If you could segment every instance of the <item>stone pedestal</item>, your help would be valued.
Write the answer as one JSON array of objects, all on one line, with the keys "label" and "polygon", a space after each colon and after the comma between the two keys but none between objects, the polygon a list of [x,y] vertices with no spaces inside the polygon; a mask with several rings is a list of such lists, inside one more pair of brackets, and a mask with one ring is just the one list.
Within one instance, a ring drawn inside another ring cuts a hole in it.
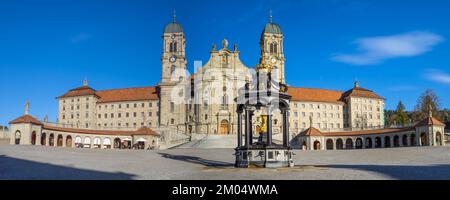
[{"label": "stone pedestal", "polygon": [[235,167],[242,168],[257,167],[270,168],[274,168],[293,167],[294,163],[292,157],[292,153],[290,148],[280,147],[273,146],[275,147],[255,147],[251,149],[244,148],[236,148],[236,160]]}]

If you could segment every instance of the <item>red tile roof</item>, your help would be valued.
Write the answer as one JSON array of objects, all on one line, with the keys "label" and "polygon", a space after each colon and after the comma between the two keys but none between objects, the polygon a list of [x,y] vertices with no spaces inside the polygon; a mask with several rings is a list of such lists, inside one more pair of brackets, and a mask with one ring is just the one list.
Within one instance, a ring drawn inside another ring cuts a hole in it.
[{"label": "red tile roof", "polygon": [[38,120],[30,115],[24,115],[10,122],[9,124],[27,123],[29,123],[37,125],[43,125],[43,123]]},{"label": "red tile roof", "polygon": [[435,118],[433,117],[429,117],[421,121],[416,125],[417,127],[424,126],[428,126],[435,125],[440,126],[444,126],[446,125]]},{"label": "red tile roof", "polygon": [[118,102],[129,101],[153,100],[158,100],[159,98],[156,87],[143,87],[139,88],[135,88],[119,89],[112,90],[96,91],[98,92],[96,94],[100,97],[99,102],[100,103]]},{"label": "red tile roof", "polygon": [[109,90],[97,91],[87,86],[76,88],[71,90],[58,98],[74,97],[92,95],[96,95],[99,99],[98,103],[105,103],[116,102],[131,101],[154,100],[158,100],[159,98],[156,87],[145,87],[135,88],[117,89]]},{"label": "red tile roof", "polygon": [[288,90],[288,94],[292,96],[292,100],[295,101],[319,102],[336,103],[342,104],[344,103],[340,100],[342,96],[342,92],[341,91],[331,90],[320,89],[306,88],[301,88],[289,87]]},{"label": "red tile roof", "polygon": [[68,92],[58,98],[76,97],[79,96],[96,95],[96,91],[88,86],[82,86],[68,91]]},{"label": "red tile roof", "polygon": [[384,99],[384,98],[378,95],[371,90],[369,90],[364,88],[356,87],[355,87],[350,90],[346,91],[342,96],[343,99],[349,96],[358,97],[362,97],[378,99]]},{"label": "red tile roof", "polygon": [[72,133],[86,134],[99,135],[117,135],[122,136],[143,135],[149,135],[160,136],[160,134],[156,132],[149,128],[145,127],[139,129],[135,131],[122,131],[102,130],[93,130],[85,129],[65,128],[57,127],[44,125],[43,128],[44,129],[52,131],[58,131]]},{"label": "red tile roof", "polygon": [[309,128],[301,133],[299,134],[302,136],[323,136],[323,134],[317,129],[313,127],[312,127],[310,128]]}]

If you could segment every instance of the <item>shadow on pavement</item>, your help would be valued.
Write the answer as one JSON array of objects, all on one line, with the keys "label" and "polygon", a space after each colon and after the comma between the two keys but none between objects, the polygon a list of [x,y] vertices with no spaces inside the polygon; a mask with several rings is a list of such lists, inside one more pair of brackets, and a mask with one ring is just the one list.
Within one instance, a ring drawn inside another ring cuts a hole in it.
[{"label": "shadow on pavement", "polygon": [[3,180],[131,180],[135,175],[118,172],[119,173],[104,172],[91,170],[79,169],[71,167],[54,165],[46,163],[42,163],[20,159],[13,158],[1,155],[0,158],[0,179]]},{"label": "shadow on pavement", "polygon": [[369,171],[382,174],[390,177],[394,179],[407,180],[450,180],[450,165],[442,164],[435,165],[421,166],[416,166],[408,165],[410,166],[396,165],[321,165],[315,167],[322,167],[340,169],[352,169],[356,170]]},{"label": "shadow on pavement", "polygon": [[233,167],[234,165],[233,163],[223,162],[219,161],[209,160],[198,157],[181,155],[173,155],[165,153],[158,153],[164,158],[172,159],[174,160],[187,162],[191,163],[205,165],[203,166],[210,167]]}]

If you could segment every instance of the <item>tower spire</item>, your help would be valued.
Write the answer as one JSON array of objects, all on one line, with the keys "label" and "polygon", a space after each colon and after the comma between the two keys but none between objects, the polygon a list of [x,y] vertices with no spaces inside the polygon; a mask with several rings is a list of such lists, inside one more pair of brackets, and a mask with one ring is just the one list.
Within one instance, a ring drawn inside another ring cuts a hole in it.
[{"label": "tower spire", "polygon": [[176,9],[174,9],[173,12],[173,23],[176,23]]},{"label": "tower spire", "polygon": [[270,9],[269,12],[269,22],[272,23],[273,22],[272,9]]},{"label": "tower spire", "polygon": [[83,86],[88,86],[88,81],[86,77],[83,81]]},{"label": "tower spire", "polygon": [[30,104],[28,100],[27,100],[25,104],[25,115],[28,115],[29,114],[29,110]]}]

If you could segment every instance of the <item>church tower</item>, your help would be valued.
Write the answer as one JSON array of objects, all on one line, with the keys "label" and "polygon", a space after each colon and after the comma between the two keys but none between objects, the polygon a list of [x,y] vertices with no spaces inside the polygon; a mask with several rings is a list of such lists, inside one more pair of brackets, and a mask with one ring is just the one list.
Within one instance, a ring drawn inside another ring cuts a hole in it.
[{"label": "church tower", "polygon": [[160,105],[159,124],[164,127],[181,128],[180,126],[184,123],[185,111],[184,113],[183,91],[181,86],[186,77],[186,67],[187,63],[185,54],[186,40],[182,27],[176,20],[176,15],[174,12],[173,21],[164,27],[163,40],[163,51],[161,61],[162,59],[162,75],[161,81],[159,84]]},{"label": "church tower", "polygon": [[279,25],[273,22],[272,17],[272,12],[270,12],[269,21],[265,26],[263,31],[261,35],[260,44],[261,51],[260,64],[262,61],[267,64],[272,65],[273,69],[276,74],[277,80],[281,83],[285,83],[285,77],[284,73],[285,73],[284,67],[285,63],[283,39],[283,34]]}]

